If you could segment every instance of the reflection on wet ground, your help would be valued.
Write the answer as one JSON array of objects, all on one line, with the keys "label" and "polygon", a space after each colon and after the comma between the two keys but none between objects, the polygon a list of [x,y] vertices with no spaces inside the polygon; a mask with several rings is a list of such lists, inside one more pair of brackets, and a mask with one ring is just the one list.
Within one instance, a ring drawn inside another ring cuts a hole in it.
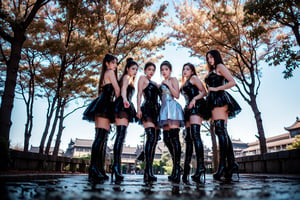
[{"label": "reflection on wet ground", "polygon": [[[125,175],[125,179],[122,183],[118,184],[107,181],[102,184],[93,185],[89,183],[87,175],[70,175],[60,178],[48,178],[40,180],[36,179],[28,178],[28,180],[21,180],[17,176],[15,182],[11,176],[2,183],[1,188],[1,199],[56,199],[60,200],[69,199],[143,199],[273,199],[300,199],[300,176],[286,175],[272,175],[250,174],[241,174],[239,182],[233,182],[227,183],[219,181],[214,181],[211,174],[207,174],[205,184],[201,184],[191,183],[191,185],[186,185],[182,183],[178,184],[174,184],[168,181],[167,176],[158,175],[158,181],[150,185],[143,183],[143,176],[139,175]],[[1,180],[5,180],[2,176]]]}]

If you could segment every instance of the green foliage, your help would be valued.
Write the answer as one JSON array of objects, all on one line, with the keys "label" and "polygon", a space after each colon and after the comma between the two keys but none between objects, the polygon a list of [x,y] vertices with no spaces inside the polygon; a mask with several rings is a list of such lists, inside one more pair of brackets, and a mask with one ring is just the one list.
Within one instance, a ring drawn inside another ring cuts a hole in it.
[{"label": "green foliage", "polygon": [[295,138],[294,142],[286,148],[289,150],[294,149],[300,149],[300,135],[296,135]]}]

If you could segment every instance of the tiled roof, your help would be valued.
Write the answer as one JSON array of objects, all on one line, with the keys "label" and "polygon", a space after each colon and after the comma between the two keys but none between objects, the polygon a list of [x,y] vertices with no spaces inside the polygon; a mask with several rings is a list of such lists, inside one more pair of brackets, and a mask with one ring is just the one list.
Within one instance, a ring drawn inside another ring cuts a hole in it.
[{"label": "tiled roof", "polygon": [[87,139],[80,139],[76,138],[74,142],[75,143],[74,146],[79,147],[92,147],[93,141],[95,140]]},{"label": "tiled roof", "polygon": [[300,127],[300,120],[297,116],[296,121],[293,125],[292,125],[288,127],[285,127],[286,130],[290,131],[295,129],[299,129]]}]

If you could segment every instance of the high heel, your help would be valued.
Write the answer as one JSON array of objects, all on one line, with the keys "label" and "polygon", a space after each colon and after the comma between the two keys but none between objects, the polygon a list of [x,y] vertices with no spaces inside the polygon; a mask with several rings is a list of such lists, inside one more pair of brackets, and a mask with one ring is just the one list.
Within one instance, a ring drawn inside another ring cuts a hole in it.
[{"label": "high heel", "polygon": [[192,179],[194,182],[199,183],[205,183],[206,179],[205,172],[206,172],[206,168],[203,168],[199,170],[197,175],[193,176]]},{"label": "high heel", "polygon": [[239,166],[235,161],[233,165],[233,166],[226,171],[225,175],[225,179],[228,181],[232,181],[232,177],[235,172],[237,175],[237,179],[238,177],[237,181],[239,181]]},{"label": "high heel", "polygon": [[119,126],[117,126],[117,136],[115,142],[113,152],[114,150],[114,162],[112,168],[111,180],[113,181],[113,174],[115,177],[115,181],[118,182],[125,180],[121,173],[121,157],[122,153],[123,145],[125,139],[127,126],[121,125]]}]

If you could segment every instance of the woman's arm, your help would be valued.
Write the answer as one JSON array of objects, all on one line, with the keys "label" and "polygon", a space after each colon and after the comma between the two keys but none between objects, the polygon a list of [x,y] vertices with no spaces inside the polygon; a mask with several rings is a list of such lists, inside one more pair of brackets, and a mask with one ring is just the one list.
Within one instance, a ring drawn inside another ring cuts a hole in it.
[{"label": "woman's arm", "polygon": [[143,91],[144,80],[144,76],[141,76],[138,81],[138,87],[137,102],[137,117],[140,119],[142,115],[142,113],[140,107],[141,103],[141,99]]},{"label": "woman's arm", "polygon": [[128,108],[130,105],[127,98],[127,88],[129,83],[128,76],[129,75],[125,75],[123,78],[122,82],[121,95],[123,99],[123,103],[125,108]]},{"label": "woman's arm", "polygon": [[106,73],[110,82],[111,82],[115,91],[116,98],[117,97],[121,96],[120,95],[120,88],[114,73],[112,70],[108,70]]}]

